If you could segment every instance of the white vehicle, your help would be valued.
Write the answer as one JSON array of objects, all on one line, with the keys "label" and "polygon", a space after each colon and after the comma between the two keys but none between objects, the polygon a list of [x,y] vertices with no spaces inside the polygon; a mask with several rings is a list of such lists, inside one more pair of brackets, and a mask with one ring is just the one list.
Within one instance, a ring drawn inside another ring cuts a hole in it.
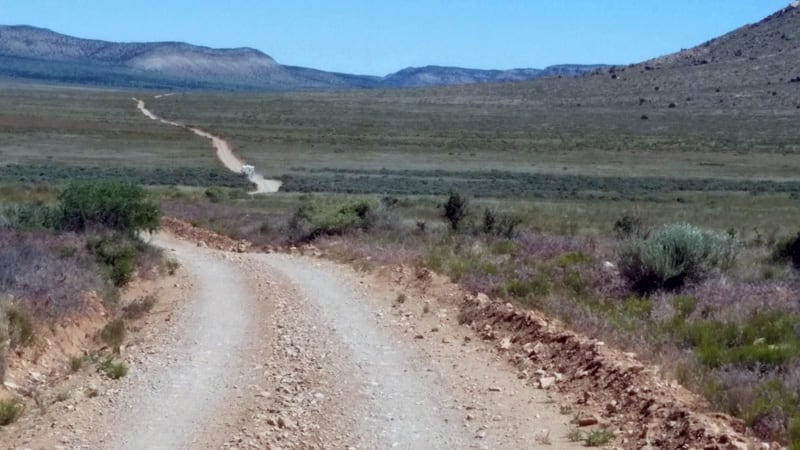
[{"label": "white vehicle", "polygon": [[248,165],[246,164],[241,166],[241,173],[249,177],[254,175],[255,171],[255,169],[253,165]]}]

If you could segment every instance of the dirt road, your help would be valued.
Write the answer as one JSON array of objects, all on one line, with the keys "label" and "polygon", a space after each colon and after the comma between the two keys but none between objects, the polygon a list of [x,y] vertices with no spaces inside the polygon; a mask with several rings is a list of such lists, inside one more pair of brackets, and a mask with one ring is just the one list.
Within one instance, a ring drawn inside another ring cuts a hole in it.
[{"label": "dirt road", "polygon": [[[209,139],[216,152],[216,156],[225,167],[233,172],[240,173],[245,162],[238,157],[233,151],[230,143],[223,139],[199,128],[187,126],[177,122],[167,120],[160,117],[155,114],[147,108],[144,101],[136,98],[132,99],[137,102],[137,108],[147,117],[153,120],[158,121],[166,125],[178,127],[187,129],[199,136]],[[257,173],[255,173],[248,178],[257,186],[254,194],[278,192],[281,186],[281,181],[272,179],[267,179]]]},{"label": "dirt road", "polygon": [[499,361],[481,343],[468,340],[468,331],[457,325],[454,312],[432,306],[428,312],[408,310],[395,303],[391,287],[373,284],[349,269],[316,259],[290,255],[221,253],[162,236],[157,243],[171,250],[193,278],[191,293],[172,322],[169,334],[133,367],[125,386],[111,394],[106,402],[113,406],[79,447],[116,449],[247,448],[338,448],[378,449],[547,448],[570,448],[576,445],[566,441],[569,416],[561,415],[543,392],[525,386],[504,362]]},{"label": "dirt road", "polygon": [[155,241],[183,264],[175,276],[154,281],[159,300],[155,310],[140,321],[131,322],[132,332],[120,357],[131,369],[122,380],[111,380],[94,370],[73,371],[41,396],[43,368],[23,371],[14,380],[32,379],[29,394],[38,408],[8,427],[0,427],[0,447],[12,449],[164,449],[337,448],[347,449],[576,448],[567,435],[603,437],[607,427],[615,432],[611,445],[626,448],[707,448],[712,449],[781,448],[751,441],[743,434],[744,424],[709,411],[707,404],[634,359],[634,355],[607,348],[603,343],[574,334],[555,322],[488,297],[466,293],[451,282],[422,268],[386,266],[368,273],[322,259],[291,254],[243,253],[249,246],[171,219],[165,227],[188,240],[161,234]]}]

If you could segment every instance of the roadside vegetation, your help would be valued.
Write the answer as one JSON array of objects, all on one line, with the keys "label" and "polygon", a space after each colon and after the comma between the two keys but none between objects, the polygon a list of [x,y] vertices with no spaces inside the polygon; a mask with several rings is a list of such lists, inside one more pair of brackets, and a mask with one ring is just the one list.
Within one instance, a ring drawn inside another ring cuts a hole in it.
[{"label": "roadside vegetation", "polygon": [[[280,195],[263,199],[234,199],[215,203],[201,196],[165,194],[162,205],[167,213],[227,235],[271,247],[286,247],[310,244],[334,256],[358,265],[404,264],[424,267],[447,275],[474,293],[484,293],[542,310],[576,330],[633,351],[662,367],[665,373],[706,398],[717,408],[741,418],[763,439],[793,443],[800,418],[800,308],[795,300],[800,296],[797,270],[800,266],[800,238],[793,226],[800,212],[795,206],[775,214],[787,214],[777,227],[772,217],[755,218],[736,197],[705,199],[720,204],[720,215],[707,216],[704,206],[690,202],[676,204],[693,213],[673,222],[662,204],[637,203],[625,211],[617,201],[598,205],[583,202],[579,208],[555,201],[553,208],[560,213],[545,213],[546,202],[528,210],[454,193],[448,196],[425,198],[356,196],[352,197]],[[610,438],[605,432],[579,438],[594,446]],[[562,223],[551,223],[555,214]],[[591,208],[606,211],[594,215]]]},{"label": "roadside vegetation", "polygon": [[18,183],[47,184],[68,183],[72,180],[81,180],[85,182],[98,182],[119,181],[142,185],[171,186],[189,186],[196,187],[219,186],[233,188],[251,189],[251,184],[246,177],[223,168],[181,168],[161,167],[152,168],[144,167],[124,167],[105,166],[101,167],[77,166],[50,163],[26,165],[12,164],[0,166],[0,183]]},{"label": "roadside vegetation", "polygon": [[[118,304],[119,292],[136,276],[147,278],[174,270],[158,249],[150,246],[142,239],[141,233],[156,231],[160,223],[160,207],[141,186],[122,182],[73,183],[60,190],[43,189],[40,196],[19,194],[20,199],[37,201],[4,204],[0,213],[0,381],[5,375],[7,353],[37,345],[37,330],[54,324],[65,317],[83,311],[90,295],[99,295],[113,318],[97,337],[116,353],[124,343],[126,318],[134,320],[153,307],[154,299],[143,299],[122,310]],[[98,369],[112,378],[119,378],[127,374],[127,367],[109,357],[97,362]],[[3,416],[12,420],[22,411],[18,403],[2,404]],[[69,363],[71,370],[79,370],[83,360],[75,359]]]}]

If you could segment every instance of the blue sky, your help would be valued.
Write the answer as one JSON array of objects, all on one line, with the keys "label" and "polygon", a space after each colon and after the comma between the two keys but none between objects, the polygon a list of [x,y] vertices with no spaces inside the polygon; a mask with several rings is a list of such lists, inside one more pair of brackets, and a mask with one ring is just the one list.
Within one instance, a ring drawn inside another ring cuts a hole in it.
[{"label": "blue sky", "polygon": [[407,67],[432,64],[480,68],[542,67],[560,63],[602,63],[627,64],[690,47],[749,23],[753,23],[789,4],[788,0],[481,0],[261,0],[234,0],[210,2],[199,0],[148,0],[126,1],[92,0],[0,0],[0,24],[34,25],[77,36],[116,41],[182,41],[215,47],[255,47],[283,63],[343,72],[382,75]]}]

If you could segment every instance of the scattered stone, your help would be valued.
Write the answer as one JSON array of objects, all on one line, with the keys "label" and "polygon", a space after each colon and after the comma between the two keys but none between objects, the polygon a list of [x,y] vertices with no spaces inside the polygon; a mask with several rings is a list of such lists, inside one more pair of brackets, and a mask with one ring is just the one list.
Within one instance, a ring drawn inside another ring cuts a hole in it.
[{"label": "scattered stone", "polygon": [[475,298],[476,302],[481,306],[484,306],[490,303],[490,298],[484,293],[478,293]]},{"label": "scattered stone", "polygon": [[599,423],[599,419],[596,417],[591,415],[589,416],[582,417],[578,419],[577,424],[580,427],[586,427],[596,425]]},{"label": "scattered stone", "polygon": [[538,381],[538,387],[542,389],[547,389],[553,386],[556,382],[556,378],[554,377],[541,377]]},{"label": "scattered stone", "polygon": [[281,428],[287,429],[291,429],[294,427],[294,423],[289,419],[282,416],[280,416],[277,420],[277,425]]},{"label": "scattered stone", "polygon": [[507,337],[502,339],[498,347],[502,350],[506,350],[510,349],[512,344],[510,338]]}]

